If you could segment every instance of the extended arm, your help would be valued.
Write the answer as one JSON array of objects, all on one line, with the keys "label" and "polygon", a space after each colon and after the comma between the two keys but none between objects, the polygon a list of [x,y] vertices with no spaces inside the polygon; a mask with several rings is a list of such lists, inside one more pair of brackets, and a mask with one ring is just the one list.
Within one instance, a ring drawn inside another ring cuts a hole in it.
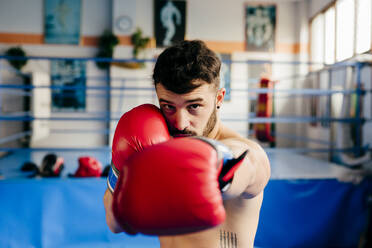
[{"label": "extended arm", "polygon": [[239,155],[246,150],[248,150],[246,157],[242,164],[235,173],[231,186],[224,194],[224,199],[233,198],[235,197],[252,198],[256,196],[262,192],[268,181],[270,177],[270,164],[267,156],[264,150],[256,143],[252,141],[246,139],[240,138],[231,138],[227,139],[219,140],[230,148],[235,156]]},{"label": "extended arm", "polygon": [[112,206],[113,195],[109,189],[106,189],[106,190],[103,197],[104,206],[106,214],[106,222],[110,230],[114,233],[119,233],[124,231],[116,221],[113,215]]}]

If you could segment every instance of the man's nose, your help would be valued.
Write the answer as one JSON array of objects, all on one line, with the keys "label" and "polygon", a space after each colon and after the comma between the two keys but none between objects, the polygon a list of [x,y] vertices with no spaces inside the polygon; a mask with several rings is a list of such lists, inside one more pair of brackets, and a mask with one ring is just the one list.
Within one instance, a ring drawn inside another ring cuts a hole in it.
[{"label": "man's nose", "polygon": [[174,127],[175,128],[179,130],[185,130],[189,125],[189,120],[186,113],[185,114],[182,110],[175,112]]}]

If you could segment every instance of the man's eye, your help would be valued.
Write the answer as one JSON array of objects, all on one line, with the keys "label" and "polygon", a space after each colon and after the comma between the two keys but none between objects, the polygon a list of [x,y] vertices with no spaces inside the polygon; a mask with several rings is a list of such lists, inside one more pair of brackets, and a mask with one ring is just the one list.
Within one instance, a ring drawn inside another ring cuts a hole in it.
[{"label": "man's eye", "polygon": [[162,106],[164,107],[163,108],[166,110],[173,110],[174,108],[174,106],[166,104]]},{"label": "man's eye", "polygon": [[198,104],[193,104],[189,106],[190,109],[195,110],[199,108],[201,106]]}]

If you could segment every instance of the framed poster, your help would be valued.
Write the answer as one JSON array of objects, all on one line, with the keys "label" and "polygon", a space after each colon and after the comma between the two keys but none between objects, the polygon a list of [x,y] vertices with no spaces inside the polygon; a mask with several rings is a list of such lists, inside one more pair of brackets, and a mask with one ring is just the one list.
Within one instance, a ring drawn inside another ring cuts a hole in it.
[{"label": "framed poster", "polygon": [[59,86],[52,89],[52,110],[56,112],[58,111],[81,110],[85,110],[86,104],[86,95],[85,91],[86,81],[86,61],[68,60],[52,60],[51,63],[51,86]]},{"label": "framed poster", "polygon": [[226,101],[230,101],[231,99],[231,54],[220,54],[221,61],[220,80],[220,88],[224,88],[226,89],[226,93],[224,99]]},{"label": "framed poster", "polygon": [[245,29],[246,51],[253,51],[274,52],[275,46],[275,39],[276,17],[276,5],[269,5],[247,4],[245,7]]},{"label": "framed poster", "polygon": [[154,15],[156,46],[159,47],[165,47],[170,46],[180,41],[184,40],[185,35],[186,11],[186,1],[179,0],[175,1],[153,0],[155,1],[154,7],[155,5]]},{"label": "framed poster", "polygon": [[44,9],[44,13],[45,17],[44,21],[45,31],[45,43],[52,44],[79,44],[80,36],[80,22],[81,4],[81,0],[45,0]]}]

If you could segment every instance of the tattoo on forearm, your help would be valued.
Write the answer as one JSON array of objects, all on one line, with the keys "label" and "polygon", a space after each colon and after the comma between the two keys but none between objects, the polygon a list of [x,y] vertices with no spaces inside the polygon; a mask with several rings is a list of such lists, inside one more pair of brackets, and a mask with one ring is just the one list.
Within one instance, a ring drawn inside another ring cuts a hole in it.
[{"label": "tattoo on forearm", "polygon": [[220,248],[237,248],[237,237],[236,233],[230,232],[224,230],[220,230]]}]

